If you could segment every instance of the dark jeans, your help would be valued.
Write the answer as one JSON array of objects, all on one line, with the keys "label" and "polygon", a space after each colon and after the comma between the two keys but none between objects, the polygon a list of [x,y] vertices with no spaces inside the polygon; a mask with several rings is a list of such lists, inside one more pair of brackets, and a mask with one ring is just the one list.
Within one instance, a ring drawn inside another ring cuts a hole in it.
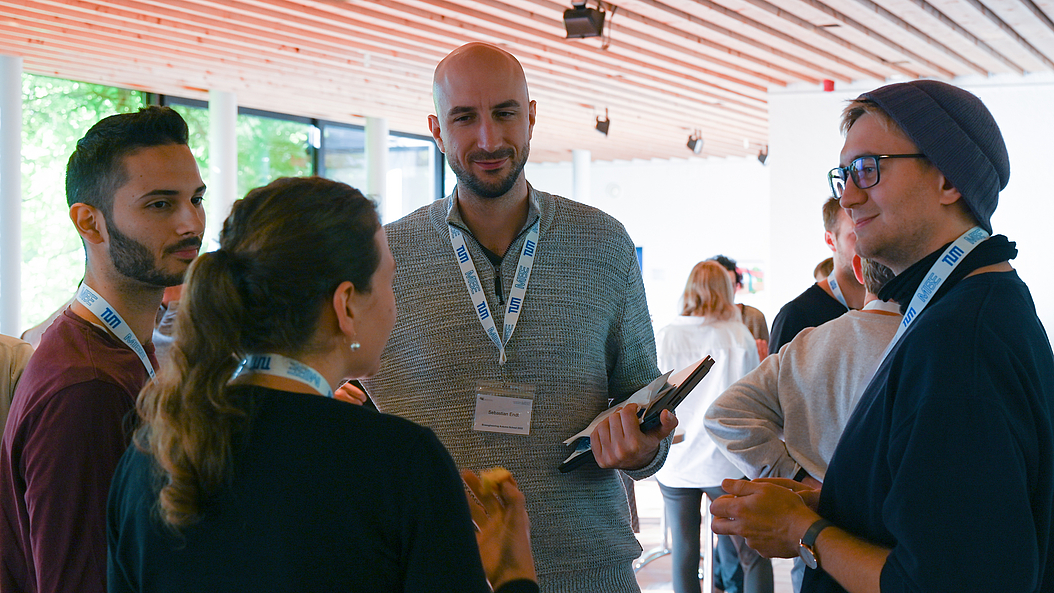
[{"label": "dark jeans", "polygon": [[[712,499],[724,494],[719,486],[710,488],[671,488],[660,483],[660,490],[664,499],[667,526],[672,532],[671,546],[673,569],[673,588],[676,593],[701,593],[699,578],[700,542],[704,494]],[[762,557],[748,547],[740,537],[718,535],[718,544],[714,551],[714,586],[728,593],[773,593],[773,582],[771,561]]]}]

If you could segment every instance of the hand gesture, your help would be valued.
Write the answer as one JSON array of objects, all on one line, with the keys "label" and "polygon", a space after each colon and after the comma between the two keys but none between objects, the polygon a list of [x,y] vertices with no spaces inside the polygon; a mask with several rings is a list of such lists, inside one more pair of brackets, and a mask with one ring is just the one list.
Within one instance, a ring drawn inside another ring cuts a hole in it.
[{"label": "hand gesture", "polygon": [[524,497],[512,477],[497,484],[492,492],[485,492],[480,479],[473,471],[463,470],[461,474],[471,493],[468,497],[471,514],[477,529],[477,538],[482,565],[489,582],[495,590],[507,582],[519,579],[536,580],[530,541],[529,524]]},{"label": "hand gesture", "polygon": [[722,487],[728,494],[717,499],[711,504],[710,509],[714,516],[712,528],[715,533],[745,537],[748,545],[766,557],[794,557],[798,555],[798,542],[809,526],[821,517],[805,503],[807,497],[814,505],[819,493],[800,483],[787,479],[760,479],[755,481],[739,480],[724,480]]}]

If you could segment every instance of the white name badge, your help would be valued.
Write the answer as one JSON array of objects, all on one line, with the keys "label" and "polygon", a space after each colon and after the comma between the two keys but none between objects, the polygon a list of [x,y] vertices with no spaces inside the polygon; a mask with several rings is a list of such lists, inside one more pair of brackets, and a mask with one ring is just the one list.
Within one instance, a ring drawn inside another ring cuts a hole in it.
[{"label": "white name badge", "polygon": [[506,385],[482,382],[476,388],[476,404],[472,430],[480,431],[522,435],[529,435],[533,405],[534,386],[520,384]]}]

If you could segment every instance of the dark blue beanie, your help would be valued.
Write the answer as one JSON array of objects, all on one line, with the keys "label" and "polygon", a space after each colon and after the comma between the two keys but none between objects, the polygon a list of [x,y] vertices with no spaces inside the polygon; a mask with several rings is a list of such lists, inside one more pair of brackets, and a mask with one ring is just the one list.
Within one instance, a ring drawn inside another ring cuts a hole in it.
[{"label": "dark blue beanie", "polygon": [[861,95],[859,99],[869,99],[886,112],[961,194],[970,211],[985,230],[992,233],[990,218],[997,205],[999,191],[1006,187],[1010,172],[1008,154],[998,126],[988,110],[976,96],[960,88],[935,80],[918,80],[888,85]]}]

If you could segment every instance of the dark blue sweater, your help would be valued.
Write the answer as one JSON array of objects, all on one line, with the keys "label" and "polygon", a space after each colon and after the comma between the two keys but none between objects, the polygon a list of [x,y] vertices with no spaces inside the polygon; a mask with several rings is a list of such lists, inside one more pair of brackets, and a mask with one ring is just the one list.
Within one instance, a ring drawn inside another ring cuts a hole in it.
[{"label": "dark blue sweater", "polygon": [[[1054,357],[1027,287],[1014,272],[982,274],[962,280],[922,312],[878,370],[844,432],[825,478],[819,509],[821,515],[861,538],[892,549],[881,574],[882,591],[1013,591],[1017,593],[1054,590],[1054,522]],[[802,591],[811,592],[843,591],[825,572],[809,570]]]}]

